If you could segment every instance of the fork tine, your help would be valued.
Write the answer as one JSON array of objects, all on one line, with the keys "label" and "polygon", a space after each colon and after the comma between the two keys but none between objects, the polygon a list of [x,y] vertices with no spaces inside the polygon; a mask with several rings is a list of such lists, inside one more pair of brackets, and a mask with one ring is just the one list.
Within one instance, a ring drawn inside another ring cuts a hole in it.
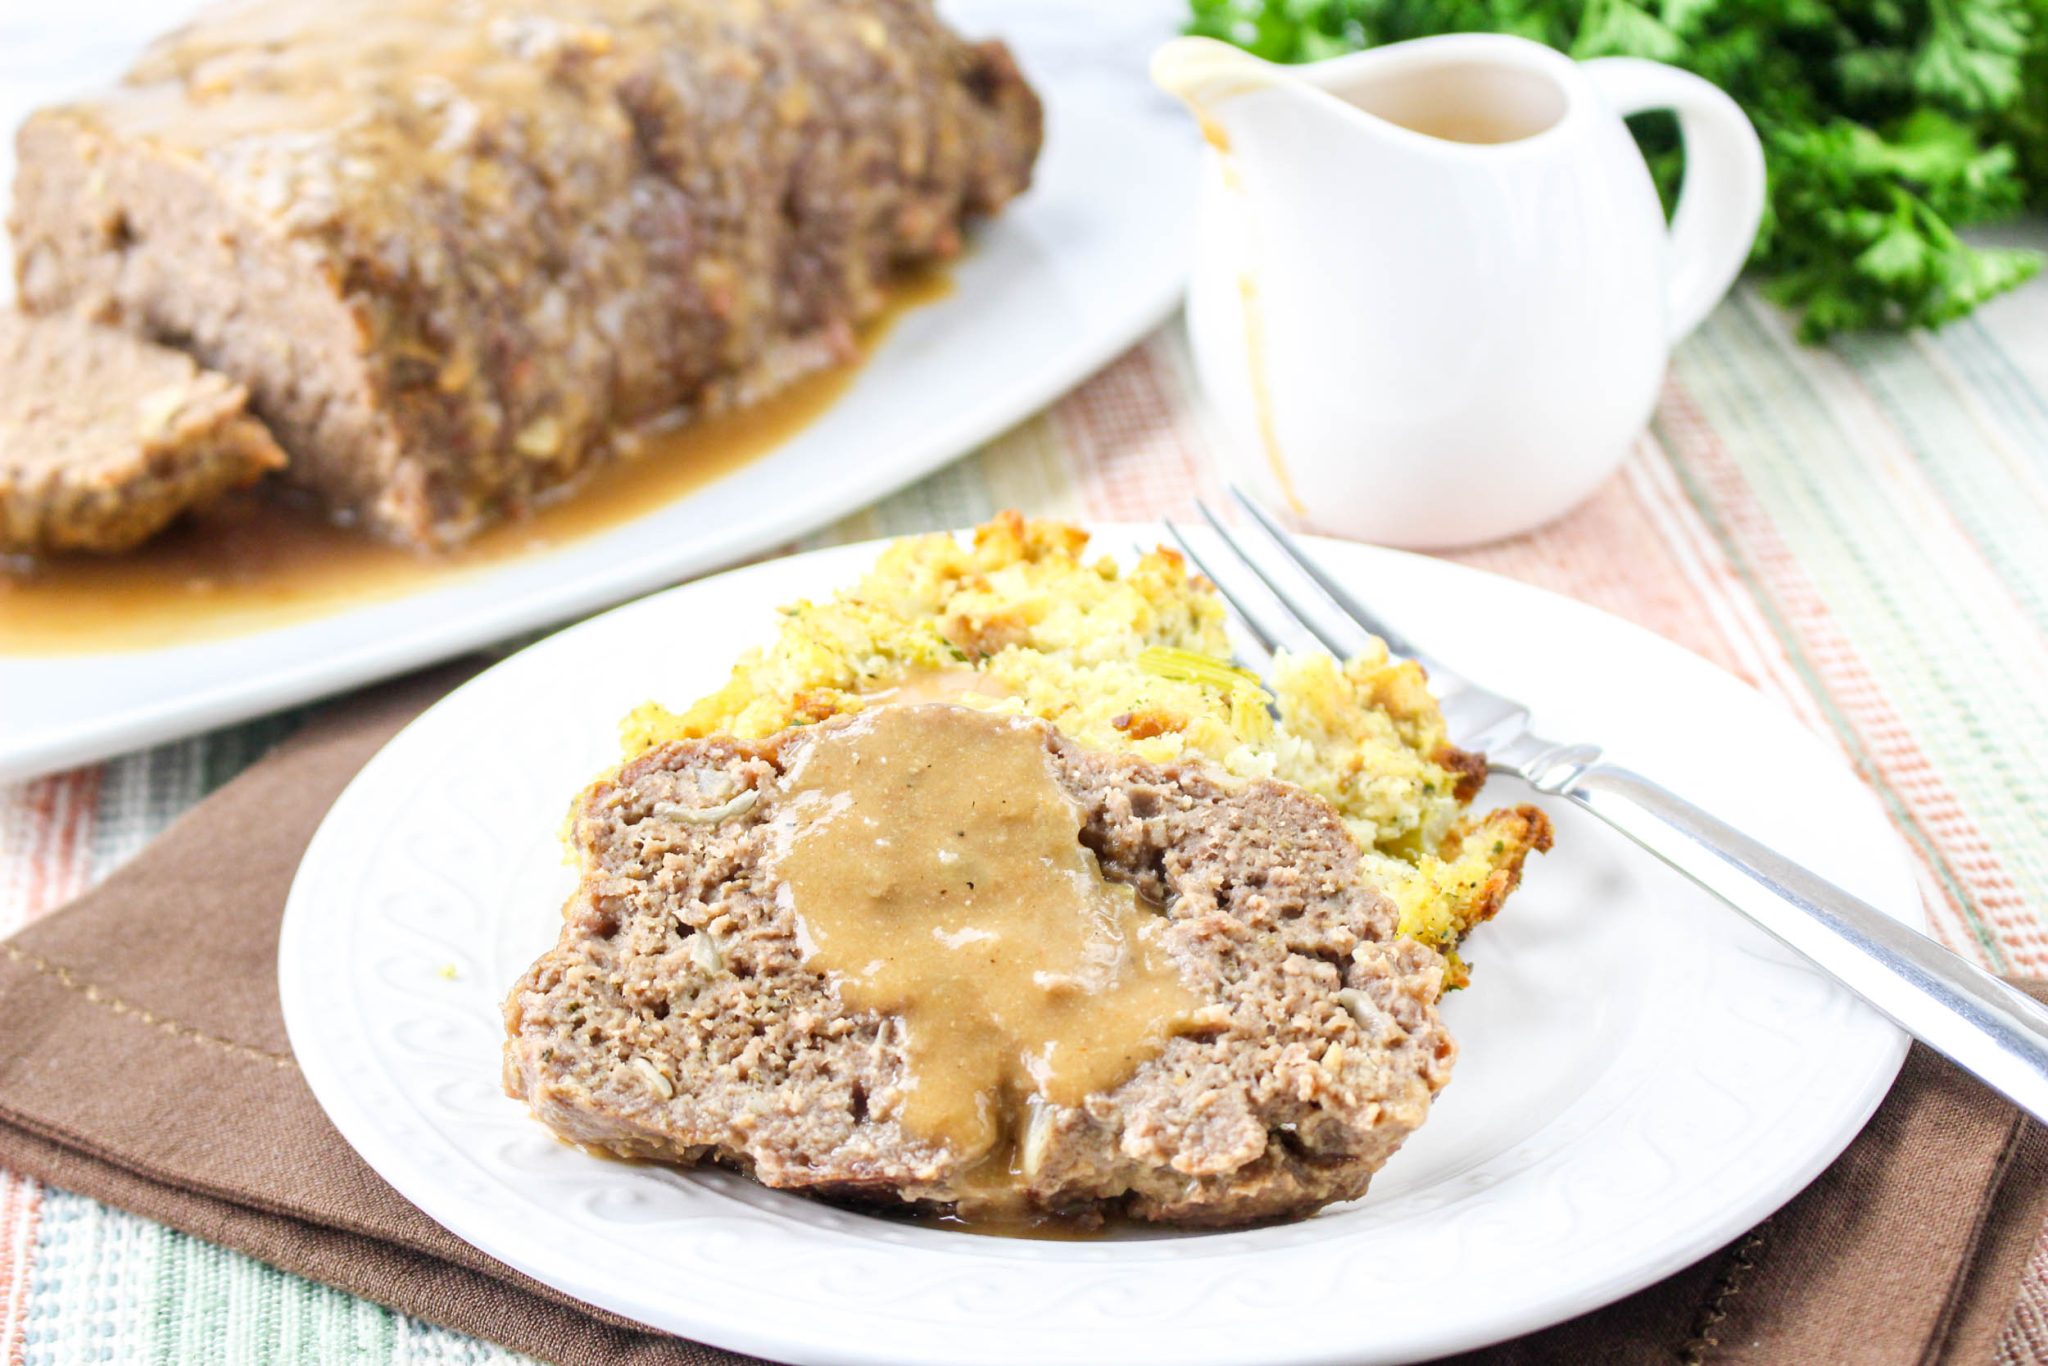
[{"label": "fork tine", "polygon": [[1211,580],[1236,616],[1269,656],[1281,647],[1296,653],[1314,649],[1317,642],[1298,620],[1238,562],[1229,573],[1219,572],[1209,558],[1197,550],[1176,522],[1164,520],[1165,529],[1197,569]]},{"label": "fork tine", "polygon": [[1260,530],[1262,540],[1295,567],[1321,601],[1362,629],[1383,640],[1391,654],[1420,662],[1433,677],[1450,678],[1449,672],[1355,598],[1302,549],[1293,536],[1277,524],[1240,486],[1229,485],[1230,496]]},{"label": "fork tine", "polygon": [[[1368,647],[1369,641],[1362,629],[1335,607],[1319,613],[1305,610],[1300,589],[1304,577],[1298,566],[1291,565],[1284,577],[1296,581],[1296,591],[1292,593],[1260,559],[1249,552],[1233,531],[1204,500],[1195,500],[1197,510],[1225,546],[1316,639],[1332,655],[1340,660],[1359,654]],[[1317,594],[1321,591],[1312,580],[1305,583],[1307,594]]]}]

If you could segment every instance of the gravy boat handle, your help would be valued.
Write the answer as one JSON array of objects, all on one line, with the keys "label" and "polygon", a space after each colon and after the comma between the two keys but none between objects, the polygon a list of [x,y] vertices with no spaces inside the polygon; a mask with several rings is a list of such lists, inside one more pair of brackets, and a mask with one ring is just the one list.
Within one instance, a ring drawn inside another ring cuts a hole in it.
[{"label": "gravy boat handle", "polygon": [[1676,68],[1638,58],[1602,58],[1581,63],[1581,69],[1620,116],[1655,110],[1669,110],[1677,116],[1685,151],[1684,179],[1671,226],[1671,253],[1667,284],[1668,339],[1675,343],[1694,330],[1729,289],[1748,258],[1761,219],[1765,193],[1764,161],[1759,138],[1736,102],[1709,81]]}]

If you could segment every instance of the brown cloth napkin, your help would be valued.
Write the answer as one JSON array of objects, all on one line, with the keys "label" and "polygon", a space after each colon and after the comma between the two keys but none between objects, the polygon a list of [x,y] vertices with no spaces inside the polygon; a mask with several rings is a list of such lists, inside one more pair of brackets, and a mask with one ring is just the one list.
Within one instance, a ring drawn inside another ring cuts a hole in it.
[{"label": "brown cloth napkin", "polygon": [[[457,667],[366,692],[329,710],[186,815],[106,883],[0,946],[0,1165],[121,1207],[384,1305],[569,1366],[735,1363],[743,1359],[640,1327],[550,1290],[465,1245],[407,1203],[370,1171],[326,1121],[291,1059],[277,1001],[275,957],[281,907],[301,853],[339,789],[395,731],[469,672]],[[1727,1250],[1606,1310],[1461,1360],[1472,1362],[1988,1362],[2048,1208],[2048,1137],[2003,1102],[1917,1046],[1870,1128],[1806,1193]]]}]

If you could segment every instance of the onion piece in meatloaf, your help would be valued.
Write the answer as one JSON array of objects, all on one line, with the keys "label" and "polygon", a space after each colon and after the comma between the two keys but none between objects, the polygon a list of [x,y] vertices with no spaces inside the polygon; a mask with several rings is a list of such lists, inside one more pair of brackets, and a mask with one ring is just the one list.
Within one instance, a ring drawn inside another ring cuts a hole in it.
[{"label": "onion piece in meatloaf", "polygon": [[[1358,847],[1327,803],[1285,783],[1237,780],[1198,762],[1159,764],[1082,749],[1035,719],[985,718],[1035,732],[1105,878],[1130,885],[1165,919],[1158,938],[1198,1003],[1199,1027],[1175,1036],[1117,1086],[1064,1107],[1037,1095],[1020,1111],[1006,1162],[1027,1211],[1093,1218],[1108,1213],[1195,1227],[1301,1215],[1354,1196],[1426,1116],[1456,1052],[1436,1012],[1445,961],[1430,948],[1395,935],[1395,906],[1360,880]],[[563,1139],[632,1158],[728,1164],[773,1187],[893,1207],[947,1208],[978,1194],[977,1161],[905,1126],[906,1087],[917,1085],[899,1022],[879,1012],[847,1010],[831,977],[811,967],[804,932],[776,872],[805,748],[863,719],[845,716],[753,743],[721,738],[664,743],[582,793],[570,829],[583,871],[557,945],[531,967],[506,1001],[505,1086]]]},{"label": "onion piece in meatloaf", "polygon": [[140,543],[182,513],[284,465],[284,456],[262,424],[246,414],[247,391],[221,375],[201,370],[187,356],[81,319],[61,316],[35,319],[0,313],[0,554],[37,554],[60,551],[121,551]]},{"label": "onion piece in meatloaf", "polygon": [[314,491],[336,517],[415,546],[451,546],[632,447],[635,426],[749,402],[809,371],[853,356],[855,326],[880,310],[899,271],[959,252],[964,220],[995,210],[1026,187],[1042,135],[1039,104],[1001,44],[962,41],[920,0],[233,0],[155,44],[117,87],[92,100],[35,114],[20,130],[13,222],[20,299],[31,312],[76,308],[176,345],[245,385],[292,460],[286,477]]}]

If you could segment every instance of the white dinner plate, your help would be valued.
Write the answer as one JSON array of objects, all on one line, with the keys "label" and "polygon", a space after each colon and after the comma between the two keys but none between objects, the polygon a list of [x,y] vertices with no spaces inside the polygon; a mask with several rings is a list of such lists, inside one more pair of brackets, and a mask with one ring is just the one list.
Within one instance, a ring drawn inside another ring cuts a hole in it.
[{"label": "white dinner plate", "polygon": [[[570,795],[615,758],[618,717],[650,696],[678,705],[720,684],[739,649],[770,634],[775,606],[849,582],[876,553],[872,544],[764,563],[635,603],[546,639],[470,682],[403,731],[344,792],[313,841],[290,894],[279,953],[283,1014],[304,1076],[342,1134],[406,1197],[481,1250],[567,1293],[667,1331],[780,1360],[809,1363],[1115,1363],[1119,1366],[1406,1361],[1487,1343],[1593,1309],[1713,1252],[1790,1198],[1846,1145],[1884,1094],[1904,1054],[1901,1034],[1728,911],[1605,828],[1559,808],[1556,850],[1533,862],[1522,891],[1468,943],[1475,981],[1443,1007],[1462,1050],[1450,1087],[1365,1198],[1292,1225],[1239,1232],[1048,1242],[979,1237],[836,1210],[726,1174],[607,1162],[558,1142],[499,1088],[500,998],[555,937],[572,882],[556,836]],[[1366,600],[1461,668],[1529,700],[1546,734],[1589,739],[1792,854],[1903,921],[1922,923],[1910,864],[1874,801],[1830,749],[1776,706],[1681,648],[1583,605],[1442,561],[1319,540],[1323,561]],[[1103,545],[1129,546],[1152,528],[1105,528]],[[1512,785],[1485,799],[1524,800]]]},{"label": "white dinner plate", "polygon": [[[963,31],[1006,38],[1047,104],[1047,140],[1031,191],[974,234],[946,297],[909,312],[890,332],[847,393],[782,447],[723,479],[604,533],[468,574],[423,591],[260,632],[148,650],[38,657],[10,652],[0,631],[0,780],[26,776],[242,719],[583,614],[766,550],[848,513],[960,456],[1043,406],[1156,326],[1175,306],[1184,277],[1198,141],[1184,112],[1148,84],[1144,61],[1184,13],[1174,0],[961,0],[941,6]],[[133,42],[108,40],[170,23],[163,11],[119,0],[86,0],[33,18],[0,16],[0,138],[31,106],[111,78],[132,54]]]}]

